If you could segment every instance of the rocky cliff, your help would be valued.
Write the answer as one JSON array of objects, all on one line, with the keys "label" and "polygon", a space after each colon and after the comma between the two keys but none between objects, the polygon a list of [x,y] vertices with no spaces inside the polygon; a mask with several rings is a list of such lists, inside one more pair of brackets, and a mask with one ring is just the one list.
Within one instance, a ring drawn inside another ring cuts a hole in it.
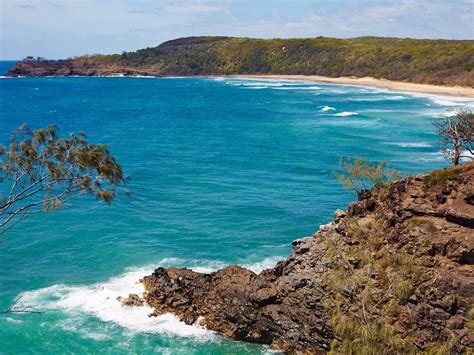
[{"label": "rocky cliff", "polygon": [[436,171],[427,175],[418,175],[360,193],[358,202],[352,203],[346,212],[338,210],[332,223],[324,226],[312,236],[294,241],[292,254],[273,268],[258,274],[241,267],[232,265],[211,274],[198,273],[188,269],[159,268],[142,280],[146,290],[144,300],[154,308],[154,316],[170,311],[188,324],[198,323],[205,327],[237,340],[266,344],[289,353],[320,353],[332,350],[336,353],[358,353],[387,354],[416,352],[443,353],[465,353],[474,347],[474,162],[459,167]]},{"label": "rocky cliff", "polygon": [[474,40],[429,40],[371,37],[344,39],[322,37],[299,39],[263,39],[224,37],[187,37],[166,42],[158,46],[120,54],[83,56],[59,61],[35,60],[32,56],[18,63],[9,71],[8,76],[64,76],[75,75],[90,76],[113,75],[181,76],[204,75],[261,74],[285,74],[318,75],[330,77],[352,76],[359,77],[371,76],[377,78],[401,81],[456,86],[467,86],[474,87]]}]

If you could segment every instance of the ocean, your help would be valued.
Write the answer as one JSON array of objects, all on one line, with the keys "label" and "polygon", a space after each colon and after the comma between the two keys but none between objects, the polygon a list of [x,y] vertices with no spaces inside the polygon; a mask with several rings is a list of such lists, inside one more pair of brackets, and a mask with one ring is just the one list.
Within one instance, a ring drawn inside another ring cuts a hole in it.
[{"label": "ocean", "polygon": [[[375,88],[279,80],[212,78],[132,78],[126,77],[0,78],[0,142],[7,143],[11,132],[25,122],[34,129],[56,123],[63,135],[75,131],[85,131],[90,141],[107,144],[130,178],[130,197],[120,196],[110,207],[85,196],[52,213],[32,216],[11,230],[8,241],[0,245],[0,309],[5,309],[19,296],[21,304],[43,312],[38,314],[0,314],[0,353],[117,353],[210,354],[260,354],[270,351],[267,347],[232,341],[208,331],[181,323],[172,314],[149,319],[150,308],[122,308],[115,298],[143,290],[137,280],[159,266],[178,266],[209,272],[233,263],[248,267],[257,272],[272,266],[290,253],[292,240],[313,234],[321,225],[330,221],[335,208],[345,209],[355,195],[341,186],[334,175],[341,157],[360,156],[375,161],[387,160],[404,174],[424,172],[450,165],[440,153],[431,117],[453,113],[460,108],[474,107],[474,101],[459,98],[397,93]],[[2,62],[0,68],[3,72],[11,63]]]}]

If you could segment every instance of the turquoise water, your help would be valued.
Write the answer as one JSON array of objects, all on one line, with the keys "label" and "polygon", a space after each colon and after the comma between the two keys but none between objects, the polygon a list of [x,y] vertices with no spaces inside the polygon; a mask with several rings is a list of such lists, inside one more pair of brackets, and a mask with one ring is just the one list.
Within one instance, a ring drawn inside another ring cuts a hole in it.
[{"label": "turquoise water", "polygon": [[90,140],[108,144],[130,177],[131,198],[121,197],[109,207],[84,197],[57,212],[32,217],[11,231],[8,242],[0,246],[0,310],[21,294],[23,304],[45,312],[41,314],[12,314],[0,316],[0,353],[100,353],[263,353],[267,348],[230,341],[195,327],[182,325],[171,316],[148,318],[146,309],[122,309],[114,298],[141,291],[137,280],[158,266],[186,266],[209,272],[230,263],[248,266],[257,272],[288,255],[292,239],[312,234],[320,224],[329,222],[335,208],[344,208],[355,196],[341,188],[333,174],[342,156],[357,155],[373,160],[390,160],[395,167],[406,173],[426,171],[448,165],[438,152],[437,139],[430,121],[433,116],[453,112],[460,106],[474,106],[472,101],[440,97],[423,97],[368,88],[284,81],[201,78],[148,79],[144,78],[1,78],[0,83],[0,141],[7,143],[9,134],[23,122],[35,128],[56,123],[63,134],[80,130],[87,132]]}]

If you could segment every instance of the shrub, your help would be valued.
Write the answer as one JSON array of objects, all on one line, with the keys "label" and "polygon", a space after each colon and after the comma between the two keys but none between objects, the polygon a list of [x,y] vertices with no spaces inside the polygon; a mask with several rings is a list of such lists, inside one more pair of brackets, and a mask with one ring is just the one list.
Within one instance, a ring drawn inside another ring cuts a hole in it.
[{"label": "shrub", "polygon": [[458,169],[453,169],[451,168],[433,172],[425,177],[423,181],[425,190],[435,186],[444,186],[450,181],[458,181],[460,177],[462,170]]},{"label": "shrub", "polygon": [[343,170],[343,173],[335,173],[336,176],[341,183],[348,189],[353,190],[358,193],[364,190],[369,189],[380,183],[385,183],[400,179],[401,175],[397,170],[390,168],[388,161],[384,161],[377,163],[371,162],[365,159],[357,157],[350,157],[348,158],[344,158],[340,161],[340,165]]}]

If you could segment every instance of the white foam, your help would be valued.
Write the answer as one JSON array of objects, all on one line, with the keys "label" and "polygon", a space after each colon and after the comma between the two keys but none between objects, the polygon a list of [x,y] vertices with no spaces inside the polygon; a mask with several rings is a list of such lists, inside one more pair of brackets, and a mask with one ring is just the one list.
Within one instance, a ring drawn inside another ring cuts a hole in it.
[{"label": "white foam", "polygon": [[239,86],[244,86],[263,85],[271,87],[294,86],[301,86],[305,84],[299,81],[283,80],[268,79],[256,78],[244,78],[246,79],[238,78],[224,78],[225,83],[230,85]]},{"label": "white foam", "polygon": [[241,84],[241,85],[249,87],[258,86],[265,86],[275,88],[281,88],[286,86],[284,85],[292,85],[287,83],[281,82],[263,81],[261,82],[245,82]]},{"label": "white foam", "polygon": [[432,101],[436,104],[442,106],[465,106],[465,103],[452,101],[444,99],[439,98],[432,98]]},{"label": "white foam", "polygon": [[325,106],[321,108],[321,111],[325,112],[333,110],[337,110],[333,107],[327,106]]},{"label": "white foam", "polygon": [[431,94],[419,93],[410,93],[411,96],[425,98],[429,99],[435,104],[439,106],[454,107],[462,107],[467,106],[471,107],[474,103],[474,100],[469,98],[457,96],[447,96]]},{"label": "white foam", "polygon": [[16,324],[20,324],[24,322],[21,320],[8,317],[4,319],[6,320],[6,321],[10,323]]},{"label": "white foam", "polygon": [[408,161],[413,162],[433,162],[444,161],[446,160],[444,156],[441,152],[436,152],[434,153],[430,153],[424,154],[420,156],[417,156],[408,160]]},{"label": "white foam", "polygon": [[397,101],[406,99],[406,97],[398,95],[387,95],[385,96],[374,96],[353,98],[349,98],[349,100],[359,102],[372,102],[389,100],[390,101]]},{"label": "white foam", "polygon": [[229,81],[225,83],[228,84],[235,86],[242,86],[251,88],[252,87],[258,87],[262,86],[269,87],[281,87],[285,85],[282,83],[267,82],[265,81],[261,82],[257,82],[253,81],[251,82],[237,81]]},{"label": "white foam", "polygon": [[425,148],[432,147],[433,145],[427,142],[416,142],[418,143],[412,142],[391,142],[385,144],[392,145],[407,148]]},{"label": "white foam", "polygon": [[133,331],[152,333],[169,333],[186,337],[192,336],[200,338],[214,336],[210,332],[198,326],[187,325],[172,314],[166,314],[156,317],[147,317],[153,310],[150,306],[136,307],[123,307],[117,299],[118,296],[127,297],[130,292],[143,296],[144,286],[137,281],[145,275],[150,274],[150,269],[141,268],[129,271],[120,276],[112,278],[103,283],[79,286],[56,285],[46,288],[22,293],[21,306],[30,306],[36,309],[52,309],[75,313],[79,312],[91,315],[105,322],[111,322]]},{"label": "white foam", "polygon": [[321,87],[317,86],[283,86],[281,87],[274,87],[274,89],[281,90],[321,90]]},{"label": "white foam", "polygon": [[456,116],[458,112],[456,111],[449,111],[442,113],[438,113],[438,114],[434,116],[438,117],[451,117]]},{"label": "white foam", "polygon": [[346,112],[343,112],[335,114],[335,116],[343,117],[350,116],[358,115],[358,113],[354,112],[350,112],[344,111]]},{"label": "white foam", "polygon": [[473,161],[474,159],[474,154],[473,154],[467,150],[464,150],[461,155],[461,161],[464,162]]},{"label": "white foam", "polygon": [[246,86],[247,89],[258,89],[256,90],[263,89],[267,89],[270,87],[266,86]]},{"label": "white foam", "polygon": [[266,258],[263,260],[258,262],[247,264],[241,265],[244,267],[249,269],[258,274],[264,270],[272,268],[276,265],[278,261],[282,260],[282,258],[280,257],[274,256],[276,257],[270,257]]},{"label": "white foam", "polygon": [[335,94],[346,94],[347,92],[347,91],[335,89],[330,89],[332,90],[328,90],[327,92]]}]

